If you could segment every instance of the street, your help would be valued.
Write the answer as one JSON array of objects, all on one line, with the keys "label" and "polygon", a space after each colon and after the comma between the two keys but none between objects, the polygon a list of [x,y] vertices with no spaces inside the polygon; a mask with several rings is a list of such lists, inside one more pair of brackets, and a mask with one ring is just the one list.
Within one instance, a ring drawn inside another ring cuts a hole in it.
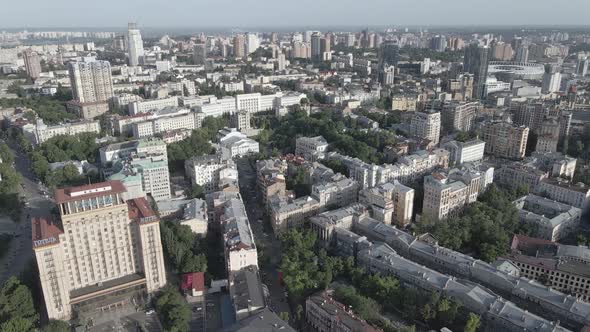
[{"label": "street", "polygon": [[285,295],[285,291],[279,283],[277,272],[281,257],[281,247],[280,240],[273,235],[270,225],[265,225],[264,207],[260,204],[261,200],[257,197],[256,182],[256,172],[255,165],[252,165],[248,159],[243,158],[236,161],[238,167],[240,191],[244,202],[257,247],[262,248],[262,253],[258,258],[262,281],[268,288],[270,294],[267,305],[271,310],[277,313],[286,312],[292,317],[290,308]]},{"label": "street", "polygon": [[0,285],[4,283],[10,276],[17,276],[28,267],[33,257],[32,244],[31,225],[30,218],[35,217],[48,216],[53,206],[52,201],[48,198],[43,197],[39,192],[39,188],[34,176],[30,169],[30,162],[26,155],[22,154],[10,143],[8,143],[15,157],[15,169],[22,175],[22,183],[19,189],[19,195],[24,196],[25,200],[27,206],[24,207],[20,222],[16,222],[16,234],[10,244],[10,248],[5,256],[0,261]]}]

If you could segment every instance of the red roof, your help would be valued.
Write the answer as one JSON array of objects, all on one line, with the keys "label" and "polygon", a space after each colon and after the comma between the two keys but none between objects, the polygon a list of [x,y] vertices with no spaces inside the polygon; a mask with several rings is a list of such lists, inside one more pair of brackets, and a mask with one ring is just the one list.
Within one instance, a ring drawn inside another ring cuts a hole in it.
[{"label": "red roof", "polygon": [[193,289],[197,291],[204,291],[205,287],[204,286],[204,272],[193,272],[189,273],[182,274],[181,279],[181,289],[184,291]]},{"label": "red roof", "polygon": [[537,238],[529,237],[525,235],[519,234],[515,234],[512,241],[511,246],[511,250],[524,250],[534,246],[545,245],[556,244],[553,242],[548,240]]},{"label": "red roof", "polygon": [[32,224],[32,244],[33,248],[37,248],[45,246],[54,244],[59,242],[59,235],[63,233],[62,226],[60,222],[49,219],[41,218],[34,218],[31,220]]},{"label": "red roof", "polygon": [[104,182],[86,185],[82,186],[65,188],[56,190],[54,196],[58,205],[66,202],[102,196],[109,194],[122,193],[126,191],[126,189],[120,181],[113,180]]},{"label": "red roof", "polygon": [[135,198],[127,201],[128,208],[129,214],[129,218],[132,220],[137,220],[145,218],[157,216],[155,212],[154,212],[146,198],[141,197],[139,198]]}]

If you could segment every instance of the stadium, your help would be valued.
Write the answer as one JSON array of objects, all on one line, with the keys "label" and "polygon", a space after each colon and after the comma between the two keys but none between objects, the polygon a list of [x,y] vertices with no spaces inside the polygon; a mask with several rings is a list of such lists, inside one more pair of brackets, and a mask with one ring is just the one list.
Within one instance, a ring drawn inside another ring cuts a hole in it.
[{"label": "stadium", "polygon": [[499,61],[489,61],[488,74],[493,75],[500,79],[501,78],[497,76],[510,76],[514,79],[521,79],[538,80],[542,79],[544,72],[544,67],[542,64],[534,63],[511,62]]}]

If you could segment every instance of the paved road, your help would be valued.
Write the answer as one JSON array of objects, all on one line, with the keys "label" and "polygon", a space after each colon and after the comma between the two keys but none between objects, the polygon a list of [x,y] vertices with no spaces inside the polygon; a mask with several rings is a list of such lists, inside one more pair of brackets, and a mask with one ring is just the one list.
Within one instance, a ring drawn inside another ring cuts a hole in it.
[{"label": "paved road", "polygon": [[27,205],[24,209],[21,219],[17,224],[17,233],[11,244],[9,251],[0,262],[0,286],[11,276],[17,276],[28,267],[33,257],[31,234],[31,225],[30,218],[49,215],[54,203],[51,200],[42,196],[39,192],[39,188],[34,176],[30,170],[30,161],[25,155],[16,150],[14,146],[10,146],[15,157],[15,168],[22,175],[22,182],[20,190],[20,195],[25,197],[25,201]]},{"label": "paved road", "polygon": [[[259,257],[259,263],[261,268],[262,280],[265,285],[267,285],[270,295],[267,304],[270,309],[278,313],[287,311],[292,318],[291,311],[284,294],[284,289],[280,286],[277,276],[277,270],[280,263],[281,255],[281,247],[280,242],[272,233],[268,224],[258,221],[269,219],[264,217],[264,208],[261,203],[261,199],[257,197],[256,184],[256,168],[246,159],[239,159],[237,163],[239,174],[239,181],[240,189],[254,236],[256,245],[263,248],[262,256],[268,255],[265,257]],[[260,264],[260,262],[266,260],[265,264]]]}]

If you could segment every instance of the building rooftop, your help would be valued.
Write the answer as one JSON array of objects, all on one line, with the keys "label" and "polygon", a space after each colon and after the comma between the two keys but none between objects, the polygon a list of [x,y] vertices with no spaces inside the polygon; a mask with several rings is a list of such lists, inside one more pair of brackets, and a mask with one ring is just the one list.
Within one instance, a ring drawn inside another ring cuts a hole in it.
[{"label": "building rooftop", "polygon": [[255,266],[249,266],[238,271],[232,272],[230,274],[230,287],[234,288],[233,292],[234,296],[233,301],[235,310],[239,311],[253,307],[261,307],[265,306],[264,297],[258,270]]},{"label": "building rooftop", "polygon": [[62,189],[57,189],[54,194],[55,199],[57,204],[60,204],[72,201],[97,197],[110,194],[119,194],[127,191],[121,182],[112,180],[114,181],[109,181],[98,183],[75,187],[71,187]]},{"label": "building rooftop", "polygon": [[154,212],[146,198],[143,197],[139,198],[135,198],[127,201],[129,216],[130,220],[138,221],[143,223],[147,222],[151,222],[158,221],[158,218],[155,212]]},{"label": "building rooftop", "polygon": [[63,234],[63,230],[62,225],[60,221],[47,218],[33,218],[31,222],[32,222],[32,244],[34,249],[46,246],[55,244],[59,242],[59,235]]},{"label": "building rooftop", "polygon": [[264,308],[254,313],[252,316],[243,319],[228,327],[222,329],[222,332],[295,332],[295,330],[282,320],[273,312],[268,308]]},{"label": "building rooftop", "polygon": [[336,321],[345,326],[351,331],[358,332],[374,332],[379,331],[361,318],[356,316],[353,312],[347,309],[345,305],[333,299],[325,292],[320,292],[320,293],[313,295],[306,300],[312,302],[327,314],[332,317],[336,316]]}]

